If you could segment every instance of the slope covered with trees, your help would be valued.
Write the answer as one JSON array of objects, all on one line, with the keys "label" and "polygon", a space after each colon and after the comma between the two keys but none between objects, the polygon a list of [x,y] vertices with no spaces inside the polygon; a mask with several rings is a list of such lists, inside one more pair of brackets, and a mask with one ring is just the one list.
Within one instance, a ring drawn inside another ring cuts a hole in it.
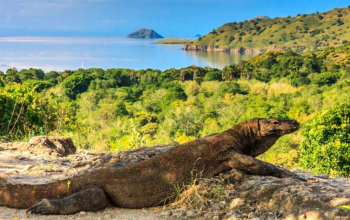
[{"label": "slope covered with trees", "polygon": [[350,41],[350,6],[346,8],[336,8],[333,10],[321,13],[317,12],[312,14],[299,14],[294,17],[286,16],[288,17],[270,19],[267,17],[258,17],[248,21],[227,23],[191,43],[185,47],[189,49],[194,49],[193,44],[198,48],[205,49],[232,48],[241,50],[248,49],[255,49],[259,51],[280,50],[307,51],[313,51],[322,49],[331,46],[337,46],[345,44]]},{"label": "slope covered with trees", "polygon": [[[26,139],[37,134],[59,134],[71,136],[79,147],[99,151],[112,151],[125,150],[144,145],[151,146],[158,144],[171,144],[182,143],[214,133],[223,131],[242,121],[256,117],[296,118],[304,126],[308,120],[339,103],[348,103],[350,99],[350,44],[337,48],[330,48],[320,52],[301,55],[293,52],[269,52],[238,64],[227,65],[223,70],[207,67],[190,66],[186,68],[161,71],[153,69],[136,70],[128,69],[109,69],[105,70],[96,68],[57,72],[53,71],[45,73],[35,69],[23,70],[9,69],[5,74],[0,72],[0,108],[2,112],[0,119],[0,136],[4,139]],[[302,138],[301,132],[284,137],[266,154],[261,157],[265,160],[289,168],[293,167],[298,163]]]}]

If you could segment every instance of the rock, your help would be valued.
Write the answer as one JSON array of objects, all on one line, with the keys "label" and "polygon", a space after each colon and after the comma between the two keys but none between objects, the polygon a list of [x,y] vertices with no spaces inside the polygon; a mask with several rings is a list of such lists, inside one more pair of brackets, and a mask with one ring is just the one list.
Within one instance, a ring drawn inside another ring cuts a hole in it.
[{"label": "rock", "polygon": [[240,206],[244,204],[244,200],[240,198],[237,198],[233,200],[232,201],[229,207],[229,210],[233,210]]},{"label": "rock", "polygon": [[168,210],[164,211],[162,211],[159,215],[163,217],[168,217],[172,215],[172,212]]},{"label": "rock", "polygon": [[257,16],[253,18],[250,20],[258,21],[267,20],[271,19],[267,16]]},{"label": "rock", "polygon": [[67,156],[68,155],[73,154],[76,152],[76,148],[71,138],[69,137],[59,137],[41,136],[37,136],[39,137],[34,137],[30,139],[28,143],[35,146],[41,146],[54,150],[59,154],[63,156]]},{"label": "rock", "polygon": [[79,216],[83,216],[87,214],[86,212],[82,211],[81,210],[78,214]]}]

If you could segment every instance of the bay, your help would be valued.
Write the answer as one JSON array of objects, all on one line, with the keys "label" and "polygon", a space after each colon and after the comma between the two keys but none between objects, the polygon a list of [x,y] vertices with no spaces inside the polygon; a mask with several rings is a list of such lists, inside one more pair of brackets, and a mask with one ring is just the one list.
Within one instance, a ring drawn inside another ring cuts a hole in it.
[{"label": "bay", "polygon": [[82,67],[86,68],[104,68],[102,69],[115,68],[146,69],[149,68],[163,70],[171,68],[180,68],[194,65],[203,67],[207,66],[219,68],[221,69],[227,65],[249,59],[255,55],[247,54],[217,52],[195,51],[186,51],[182,50],[182,45],[176,45],[154,44],[156,40],[134,39],[111,37],[0,37],[0,71],[4,72],[9,68],[25,69],[32,68],[40,68],[47,72],[53,70],[59,71],[68,70],[74,70]]}]

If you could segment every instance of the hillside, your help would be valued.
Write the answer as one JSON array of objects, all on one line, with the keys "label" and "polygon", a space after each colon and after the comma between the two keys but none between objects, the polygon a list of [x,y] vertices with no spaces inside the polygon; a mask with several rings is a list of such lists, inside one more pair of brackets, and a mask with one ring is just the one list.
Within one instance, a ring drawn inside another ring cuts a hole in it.
[{"label": "hillside", "polygon": [[155,43],[158,44],[186,44],[192,42],[192,40],[188,39],[171,38],[170,38],[166,39],[164,39],[156,41]]},{"label": "hillside", "polygon": [[150,39],[163,38],[162,36],[157,33],[153,30],[152,29],[148,29],[142,28],[144,29],[141,29],[130,34],[125,37],[130,38],[139,38]]},{"label": "hillside", "polygon": [[346,8],[341,8],[321,13],[308,14],[298,15],[294,17],[275,18],[271,19],[265,16],[259,16],[249,21],[227,23],[198,39],[191,44],[185,45],[184,50],[214,50],[225,51],[229,50],[242,51],[246,49],[252,49],[245,52],[253,52],[279,50],[286,50],[290,49],[300,52],[319,50],[329,46],[338,46],[347,43],[350,39],[350,7]]}]

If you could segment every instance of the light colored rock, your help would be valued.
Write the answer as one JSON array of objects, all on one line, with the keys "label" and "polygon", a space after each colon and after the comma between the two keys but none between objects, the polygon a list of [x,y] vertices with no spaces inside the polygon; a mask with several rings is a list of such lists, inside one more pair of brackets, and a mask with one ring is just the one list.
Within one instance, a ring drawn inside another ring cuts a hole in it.
[{"label": "light colored rock", "polygon": [[233,199],[229,207],[229,210],[231,210],[235,209],[243,204],[244,204],[244,200],[240,198],[235,198],[237,199]]}]

